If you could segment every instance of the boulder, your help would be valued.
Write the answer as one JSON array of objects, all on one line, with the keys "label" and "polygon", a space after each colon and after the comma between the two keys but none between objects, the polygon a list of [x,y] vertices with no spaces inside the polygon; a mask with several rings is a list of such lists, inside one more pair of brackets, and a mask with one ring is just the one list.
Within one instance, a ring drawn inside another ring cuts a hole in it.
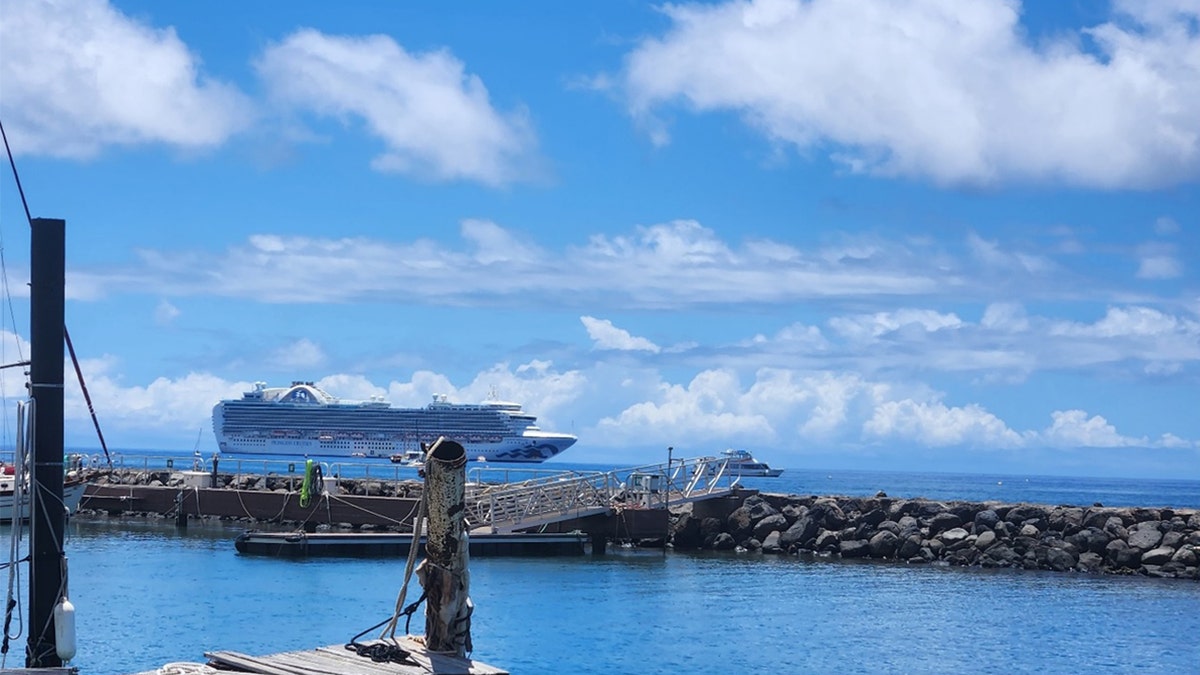
[{"label": "boulder", "polygon": [[872,527],[876,527],[881,523],[888,520],[888,513],[880,509],[875,509],[865,513],[858,519],[858,523],[862,524],[866,524]]},{"label": "boulder", "polygon": [[895,557],[902,559],[911,559],[919,554],[922,548],[922,537],[918,534],[910,534],[904,538],[900,544]]},{"label": "boulder", "polygon": [[1123,539],[1115,539],[1107,545],[1105,557],[1114,567],[1123,568],[1136,568],[1140,565],[1141,553],[1139,549],[1129,546]]},{"label": "boulder", "polygon": [[750,508],[745,506],[741,506],[730,513],[726,519],[725,530],[731,534],[735,540],[740,541],[752,535],[754,523],[750,515]]},{"label": "boulder", "polygon": [[774,531],[766,535],[762,542],[762,549],[763,553],[769,553],[776,554],[784,551],[780,545],[780,531]]},{"label": "boulder", "polygon": [[1040,533],[1039,529],[1031,522],[1027,522],[1021,526],[1018,536],[1035,539],[1039,537]]},{"label": "boulder", "polygon": [[825,551],[830,552],[837,551],[840,538],[837,533],[826,530],[822,530],[817,536],[814,545],[814,549],[818,551]]},{"label": "boulder", "polygon": [[800,518],[807,513],[807,507],[803,505],[791,504],[787,504],[781,508],[780,513],[786,517],[790,525],[793,524]]},{"label": "boulder", "polygon": [[1040,506],[1027,504],[1021,504],[1009,510],[1004,520],[1019,526],[1032,521],[1040,529],[1044,527],[1047,520],[1047,512],[1045,508]]},{"label": "boulder", "polygon": [[974,518],[974,523],[977,534],[984,529],[992,530],[1000,520],[999,515],[993,510],[987,509],[977,513]]},{"label": "boulder", "polygon": [[753,536],[762,540],[771,532],[777,530],[781,532],[788,529],[788,523],[786,517],[780,513],[777,513],[767,516],[758,521],[753,528]]},{"label": "boulder", "polygon": [[1174,548],[1178,548],[1183,543],[1185,535],[1184,532],[1178,531],[1168,531],[1163,534],[1163,538],[1159,545]]},{"label": "boulder", "polygon": [[951,512],[942,512],[929,519],[929,536],[935,536],[940,533],[951,529],[958,528],[963,524],[962,518]]},{"label": "boulder", "polygon": [[1190,546],[1185,546],[1179,548],[1172,557],[1172,562],[1177,562],[1188,567],[1196,566],[1200,557]]},{"label": "boulder", "polygon": [[877,558],[890,558],[894,557],[901,542],[898,536],[893,532],[886,530],[881,530],[869,540],[871,556]]},{"label": "boulder", "polygon": [[1144,551],[1148,551],[1157,547],[1162,540],[1163,535],[1157,528],[1157,521],[1147,521],[1138,524],[1133,528],[1128,531],[1126,542],[1132,547]]},{"label": "boulder", "polygon": [[982,554],[979,560],[980,565],[984,567],[1008,567],[1016,564],[1020,557],[1013,549],[1003,542],[999,542],[992,546]]},{"label": "boulder", "polygon": [[1057,507],[1050,512],[1048,520],[1047,529],[1064,533],[1069,534],[1082,528],[1084,509],[1077,507]]},{"label": "boulder", "polygon": [[974,546],[981,550],[985,550],[991,546],[996,542],[997,538],[994,532],[990,530],[986,530],[977,536]]},{"label": "boulder", "polygon": [[[791,550],[796,547],[804,545],[815,537],[820,527],[820,521],[825,514],[821,513],[814,514],[811,509],[806,515],[798,520],[781,535],[780,544],[786,549]],[[820,515],[820,519],[813,516]]]},{"label": "boulder", "polygon": [[1093,527],[1089,527],[1069,536],[1065,539],[1074,545],[1080,551],[1088,551],[1098,554],[1103,554],[1108,543],[1112,538],[1102,530]]},{"label": "boulder", "polygon": [[1076,569],[1081,572],[1095,572],[1100,570],[1103,564],[1103,559],[1099,554],[1088,551],[1080,554],[1077,562]]},{"label": "boulder", "polygon": [[1045,559],[1047,567],[1056,571],[1068,571],[1074,568],[1078,562],[1077,558],[1065,549],[1050,547],[1045,550]]},{"label": "boulder", "polygon": [[851,540],[849,541],[843,541],[839,543],[839,552],[843,558],[857,558],[867,556],[870,552],[870,547],[869,542],[862,540]]},{"label": "boulder", "polygon": [[743,506],[749,510],[751,520],[756,523],[766,517],[773,515],[779,514],[779,510],[774,507],[760,495],[752,495],[743,502]]},{"label": "boulder", "polygon": [[722,532],[716,536],[712,544],[712,548],[718,550],[733,550],[736,546],[736,542],[733,537],[733,536],[726,532]]},{"label": "boulder", "polygon": [[969,533],[964,529],[960,527],[956,527],[942,533],[937,536],[937,540],[941,541],[946,547],[951,547],[967,539]]},{"label": "boulder", "polygon": [[1177,550],[1169,547],[1159,547],[1150,550],[1142,554],[1140,562],[1144,565],[1162,565],[1171,561]]}]

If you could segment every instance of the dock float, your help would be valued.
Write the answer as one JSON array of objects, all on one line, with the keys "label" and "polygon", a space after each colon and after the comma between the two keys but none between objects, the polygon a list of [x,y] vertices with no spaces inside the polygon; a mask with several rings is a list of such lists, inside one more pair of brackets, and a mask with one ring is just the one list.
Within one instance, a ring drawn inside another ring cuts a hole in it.
[{"label": "dock float", "polygon": [[197,673],[253,673],[265,675],[509,675],[507,671],[468,658],[427,650],[423,643],[409,637],[363,641],[362,646],[369,647],[381,645],[392,649],[392,653],[406,653],[402,661],[376,661],[339,645],[260,656],[254,656],[232,651],[205,652],[206,664],[177,663],[169,664],[157,670],[136,674],[151,675]]},{"label": "dock float", "polygon": [[[383,557],[408,555],[413,535],[398,533],[352,533],[330,532],[321,533],[251,531],[241,533],[235,540],[235,548],[240,554],[286,557],[329,556]],[[583,555],[588,537],[582,532],[547,534],[537,533],[493,534],[474,534],[469,537],[469,555],[474,556],[556,556]],[[423,535],[419,542],[426,543]]]}]

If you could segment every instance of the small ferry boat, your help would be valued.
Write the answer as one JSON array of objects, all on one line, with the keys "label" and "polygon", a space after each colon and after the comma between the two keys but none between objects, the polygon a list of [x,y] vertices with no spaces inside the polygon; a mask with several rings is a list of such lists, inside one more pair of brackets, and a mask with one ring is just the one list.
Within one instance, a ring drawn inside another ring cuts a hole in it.
[{"label": "small ferry boat", "polygon": [[414,450],[410,449],[400,453],[393,453],[389,458],[392,463],[416,468],[420,468],[424,466],[424,454],[419,450]]},{"label": "small ferry boat", "polygon": [[726,460],[726,471],[728,475],[746,477],[778,477],[783,473],[783,469],[773,469],[766,464],[755,459],[750,452],[743,450],[727,449],[722,454],[722,458]]}]

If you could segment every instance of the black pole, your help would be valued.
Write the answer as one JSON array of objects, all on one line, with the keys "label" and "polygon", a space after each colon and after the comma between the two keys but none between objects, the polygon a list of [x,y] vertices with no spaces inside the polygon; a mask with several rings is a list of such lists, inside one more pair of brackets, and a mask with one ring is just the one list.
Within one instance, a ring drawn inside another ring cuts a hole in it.
[{"label": "black pole", "polygon": [[29,668],[61,667],[62,661],[57,654],[53,614],[64,585],[64,554],[62,545],[66,518],[63,502],[63,475],[64,441],[63,419],[64,351],[65,221],[60,219],[32,218],[31,261],[31,396],[35,402],[33,469],[29,519],[31,531],[30,620],[26,664]]}]

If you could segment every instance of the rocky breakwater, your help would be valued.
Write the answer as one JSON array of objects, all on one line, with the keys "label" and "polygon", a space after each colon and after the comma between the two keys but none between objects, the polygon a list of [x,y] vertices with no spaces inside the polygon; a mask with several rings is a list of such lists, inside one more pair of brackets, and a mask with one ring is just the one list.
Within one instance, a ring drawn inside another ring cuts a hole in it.
[{"label": "rocky breakwater", "polygon": [[889,498],[883,492],[873,497],[754,495],[729,505],[728,512],[702,516],[686,506],[672,512],[673,545],[677,548],[734,549],[772,554],[828,555],[843,558],[869,558],[911,563],[1142,575],[1200,580],[1200,512],[1194,509],[1077,507]]},{"label": "rocky breakwater", "polygon": [[[98,485],[142,486],[161,488],[187,488],[185,474],[176,470],[134,469],[97,469],[86,471],[83,476],[87,483]],[[295,473],[286,474],[272,473],[263,474],[217,472],[207,486],[218,489],[247,490],[291,493],[299,491],[303,481],[303,475]],[[370,478],[335,478],[332,484],[339,495],[372,496],[414,498],[420,496],[422,485],[421,481],[409,480],[394,481]]]}]

